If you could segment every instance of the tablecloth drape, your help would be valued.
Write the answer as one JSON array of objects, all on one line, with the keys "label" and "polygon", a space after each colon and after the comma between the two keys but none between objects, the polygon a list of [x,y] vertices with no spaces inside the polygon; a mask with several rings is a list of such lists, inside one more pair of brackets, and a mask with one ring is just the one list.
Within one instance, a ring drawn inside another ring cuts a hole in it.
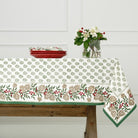
[{"label": "tablecloth drape", "polygon": [[0,104],[58,104],[65,104],[88,105],[100,105],[104,104],[103,111],[116,126],[119,126],[122,121],[136,108],[136,104],[134,98],[130,89],[124,73],[122,69],[118,59],[112,58],[96,58],[90,59],[82,58],[78,58],[46,59],[24,58],[2,58],[0,61]]}]

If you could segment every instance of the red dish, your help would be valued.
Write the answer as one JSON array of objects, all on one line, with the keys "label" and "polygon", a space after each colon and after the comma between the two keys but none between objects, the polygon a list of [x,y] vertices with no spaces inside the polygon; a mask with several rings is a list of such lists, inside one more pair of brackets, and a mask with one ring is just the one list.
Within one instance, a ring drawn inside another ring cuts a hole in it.
[{"label": "red dish", "polygon": [[30,53],[33,54],[66,54],[66,51],[50,51],[52,50],[48,51],[40,50],[42,51],[38,50],[31,50]]},{"label": "red dish", "polygon": [[31,50],[30,53],[31,55],[37,58],[61,58],[66,55],[66,51],[54,51],[48,50],[50,51],[46,50],[48,51],[42,50]]},{"label": "red dish", "polygon": [[61,58],[67,54],[33,54],[31,55],[37,58]]}]

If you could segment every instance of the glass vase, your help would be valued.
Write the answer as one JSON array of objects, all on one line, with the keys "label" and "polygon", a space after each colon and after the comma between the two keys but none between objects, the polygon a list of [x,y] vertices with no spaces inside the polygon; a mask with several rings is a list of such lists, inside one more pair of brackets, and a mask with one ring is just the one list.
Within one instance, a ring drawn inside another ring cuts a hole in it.
[{"label": "glass vase", "polygon": [[101,51],[100,44],[100,40],[91,40],[89,44],[89,46],[91,50],[91,56],[89,57],[94,58],[100,58],[101,56]]},{"label": "glass vase", "polygon": [[85,57],[86,59],[87,51],[84,47],[82,55],[84,59]]}]

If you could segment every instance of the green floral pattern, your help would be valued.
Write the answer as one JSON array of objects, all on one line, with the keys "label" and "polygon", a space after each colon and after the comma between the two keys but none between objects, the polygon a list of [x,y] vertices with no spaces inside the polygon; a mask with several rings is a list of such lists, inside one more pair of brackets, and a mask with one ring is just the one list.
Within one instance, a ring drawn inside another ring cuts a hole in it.
[{"label": "green floral pattern", "polygon": [[1,85],[0,88],[0,100],[13,101],[17,101],[24,100],[22,101],[34,100],[38,100],[39,102],[43,101],[47,102],[47,100],[59,102],[62,101],[75,101],[80,100],[84,102],[93,102],[94,100],[97,102],[102,102],[106,101],[111,94],[109,87],[95,86],[91,85],[87,86],[86,84],[76,85],[72,85],[68,86],[65,84],[61,85],[63,86],[57,85],[43,85],[33,84],[19,85],[18,87],[16,83],[13,83],[13,85]]},{"label": "green floral pattern", "polygon": [[135,104],[133,96],[130,90],[129,88],[126,94],[122,93],[120,98],[117,99],[115,96],[110,96],[108,100],[109,101],[105,103],[108,104],[108,109],[112,117],[113,118],[117,121],[123,116],[125,116],[131,109]]},{"label": "green floral pattern", "polygon": [[111,114],[112,118],[116,120],[117,122],[120,118],[120,117],[124,116],[130,111],[132,106],[134,106],[134,99],[130,89],[127,91],[127,95],[123,93],[121,94],[121,98],[116,97],[112,92],[109,87],[97,86],[89,85],[88,87],[87,84],[75,85],[71,85],[69,86],[65,84],[61,85],[45,85],[31,84],[19,85],[19,86],[15,83],[12,84],[14,85],[1,85],[0,88],[0,100],[7,101],[29,101],[48,102],[48,101],[53,102],[70,102],[75,101],[80,102],[86,102],[91,103],[91,102],[95,103],[104,102],[106,106],[107,105],[109,113]]},{"label": "green floral pattern", "polygon": [[71,83],[80,84],[80,83],[87,84],[97,84],[95,83],[102,84],[110,84],[111,79],[112,80],[111,84],[112,90],[113,91],[118,95],[127,85],[126,79],[122,71],[119,63],[117,59],[111,58],[113,59],[106,58],[96,59],[74,58],[64,59],[66,58],[58,59],[46,59],[24,58],[3,58],[5,59],[0,59],[0,83],[6,82],[7,83],[13,82],[20,83],[27,83],[27,82],[48,84],[52,83],[67,84]]}]

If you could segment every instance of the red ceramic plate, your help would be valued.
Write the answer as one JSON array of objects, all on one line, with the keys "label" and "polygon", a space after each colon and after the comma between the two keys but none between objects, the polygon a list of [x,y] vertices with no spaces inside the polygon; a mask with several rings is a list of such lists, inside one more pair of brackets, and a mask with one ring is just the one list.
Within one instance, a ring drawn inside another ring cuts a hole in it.
[{"label": "red ceramic plate", "polygon": [[31,50],[30,53],[33,54],[66,54],[66,51],[53,51],[49,50],[51,51],[38,50]]},{"label": "red ceramic plate", "polygon": [[37,50],[31,50],[30,53],[31,55],[37,58],[61,58],[66,55],[66,51],[53,51],[49,50],[51,51]]},{"label": "red ceramic plate", "polygon": [[61,58],[67,54],[30,54],[33,56],[37,58]]}]

